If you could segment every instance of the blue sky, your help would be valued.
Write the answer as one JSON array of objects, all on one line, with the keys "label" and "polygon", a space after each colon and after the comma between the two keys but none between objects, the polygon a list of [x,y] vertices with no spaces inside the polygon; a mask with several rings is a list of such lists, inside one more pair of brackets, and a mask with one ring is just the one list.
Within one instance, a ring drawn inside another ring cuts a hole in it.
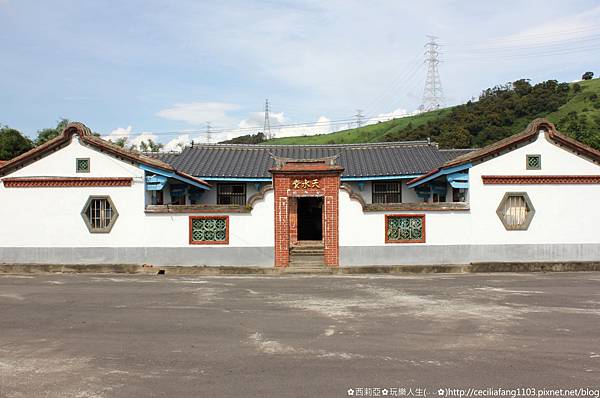
[{"label": "blue sky", "polygon": [[213,124],[213,141],[261,129],[265,97],[271,102],[271,124],[318,123],[312,127],[308,125],[274,129],[279,136],[330,131],[346,127],[346,121],[361,108],[368,117],[381,118],[413,112],[421,102],[424,78],[423,49],[427,34],[439,35],[443,53],[440,73],[448,105],[464,102],[487,87],[521,78],[531,78],[533,82],[553,78],[568,82],[579,78],[584,71],[597,68],[600,57],[600,3],[596,1],[378,1],[190,1],[0,0],[0,121],[33,137],[38,129],[54,126],[60,117],[81,121],[100,134],[118,136],[128,135],[132,140],[150,136],[173,147],[176,141],[203,140],[206,122]]}]

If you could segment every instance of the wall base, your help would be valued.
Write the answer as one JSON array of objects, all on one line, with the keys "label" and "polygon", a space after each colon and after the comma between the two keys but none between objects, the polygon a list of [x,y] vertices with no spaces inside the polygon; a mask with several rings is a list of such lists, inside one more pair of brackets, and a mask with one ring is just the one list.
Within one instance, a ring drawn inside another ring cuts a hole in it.
[{"label": "wall base", "polygon": [[340,247],[341,266],[405,265],[430,265],[514,262],[524,263],[547,262],[576,261],[600,261],[600,244],[534,244],[512,245],[405,245]]},{"label": "wall base", "polygon": [[[490,263],[543,263],[600,261],[600,244],[548,244],[544,245],[414,245],[389,246],[340,247],[341,267],[377,266],[440,265]],[[274,247],[162,247],[156,248],[130,247],[112,248],[108,247],[60,248],[0,247],[0,264],[59,264],[63,265],[108,264],[148,264],[158,266],[228,266],[251,267],[274,267]]]},{"label": "wall base", "polygon": [[0,263],[11,264],[60,264],[64,265],[81,264],[148,264],[158,266],[245,266],[273,267],[274,261],[274,247],[205,247],[182,247],[178,248],[170,247],[122,247],[118,248],[106,247],[78,247],[71,248],[61,247],[57,248],[47,247],[0,247]]}]

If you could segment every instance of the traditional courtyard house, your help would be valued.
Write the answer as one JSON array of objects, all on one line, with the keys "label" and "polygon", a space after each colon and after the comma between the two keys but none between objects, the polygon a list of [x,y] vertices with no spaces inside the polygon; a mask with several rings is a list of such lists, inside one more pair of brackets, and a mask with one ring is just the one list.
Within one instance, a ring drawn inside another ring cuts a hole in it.
[{"label": "traditional courtyard house", "polygon": [[539,262],[599,260],[600,256],[600,237],[595,230],[600,223],[600,212],[596,205],[600,192],[600,153],[560,133],[545,119],[537,119],[521,133],[479,150],[441,150],[430,142],[290,146],[206,144],[185,148],[182,153],[147,156],[126,150],[93,136],[83,124],[71,123],[60,136],[0,166],[0,220],[0,263],[207,265],[281,267],[428,264],[457,264],[506,261]]}]

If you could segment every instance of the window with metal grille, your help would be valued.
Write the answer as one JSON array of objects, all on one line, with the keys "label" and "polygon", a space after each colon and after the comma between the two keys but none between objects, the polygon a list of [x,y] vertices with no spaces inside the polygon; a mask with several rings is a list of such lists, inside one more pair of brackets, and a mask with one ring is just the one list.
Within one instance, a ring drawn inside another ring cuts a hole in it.
[{"label": "window with metal grille", "polygon": [[385,221],[386,227],[386,243],[421,243],[425,242],[425,214],[403,214],[401,215],[386,215]]},{"label": "window with metal grille", "polygon": [[229,216],[190,216],[189,221],[189,244],[228,244],[229,238]]},{"label": "window with metal grille", "polygon": [[88,228],[91,233],[108,233],[112,228],[118,216],[118,213],[110,197],[106,196],[92,196],[87,201],[81,214]]},{"label": "window with metal grille", "polygon": [[385,181],[381,182],[372,182],[372,203],[402,203],[401,182],[397,181]]},{"label": "window with metal grille", "polygon": [[217,204],[230,205],[228,204],[245,205],[246,203],[246,184],[217,184]]},{"label": "window with metal grille", "polygon": [[530,223],[535,212],[533,205],[527,194],[523,192],[510,192],[505,194],[497,210],[497,214],[507,230],[526,230]]}]

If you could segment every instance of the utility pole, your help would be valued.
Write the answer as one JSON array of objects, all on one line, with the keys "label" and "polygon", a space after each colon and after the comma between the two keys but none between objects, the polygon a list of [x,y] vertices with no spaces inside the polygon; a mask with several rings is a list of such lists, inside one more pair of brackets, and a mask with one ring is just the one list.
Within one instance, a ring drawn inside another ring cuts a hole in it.
[{"label": "utility pole", "polygon": [[362,126],[363,122],[364,115],[361,113],[363,112],[361,109],[357,109],[356,111],[357,113],[353,116],[356,118],[356,122],[357,128],[360,128]]},{"label": "utility pole", "polygon": [[212,138],[211,127],[211,122],[206,121],[206,135],[207,143],[210,143]]},{"label": "utility pole", "polygon": [[264,120],[263,133],[266,139],[270,139],[274,138],[271,131],[270,121],[269,112],[269,102],[267,98],[265,101],[265,109]]},{"label": "utility pole", "polygon": [[438,109],[442,106],[444,100],[440,76],[438,66],[440,62],[439,59],[439,45],[437,42],[438,37],[434,36],[426,36],[429,40],[425,45],[425,62],[427,66],[427,71],[423,95],[422,104],[420,108],[424,111],[428,111]]}]

